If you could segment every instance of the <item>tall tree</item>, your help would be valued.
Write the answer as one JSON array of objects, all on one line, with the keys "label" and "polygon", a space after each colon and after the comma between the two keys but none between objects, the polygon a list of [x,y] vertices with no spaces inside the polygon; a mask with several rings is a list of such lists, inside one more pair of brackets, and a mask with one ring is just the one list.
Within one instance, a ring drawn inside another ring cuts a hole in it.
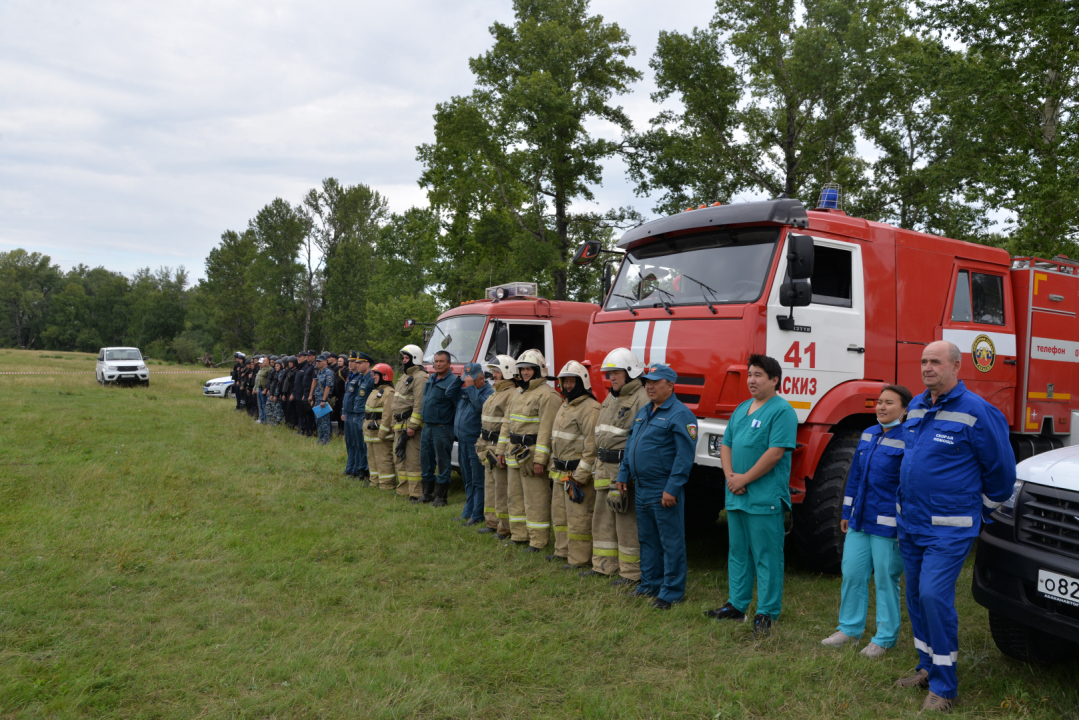
[{"label": "tall tree", "polygon": [[235,349],[252,347],[254,343],[254,310],[256,302],[255,290],[248,280],[248,272],[257,254],[257,245],[254,235],[250,230],[243,233],[228,230],[221,235],[221,243],[210,251],[205,262],[206,279],[200,284],[200,294],[209,309],[209,314],[215,326],[220,329],[221,339],[225,347]]},{"label": "tall tree", "polygon": [[588,14],[588,0],[514,0],[515,22],[512,26],[496,23],[489,28],[495,44],[485,55],[469,60],[478,87],[468,97],[456,97],[436,107],[435,142],[417,149],[426,169],[421,179],[435,208],[446,211],[460,225],[459,213],[466,208],[451,199],[470,190],[486,196],[475,205],[495,205],[509,212],[520,230],[545,257],[556,299],[566,299],[574,202],[594,200],[591,187],[601,182],[603,161],[620,151],[620,143],[592,136],[586,126],[590,121],[607,121],[628,134],[632,124],[622,108],[611,103],[613,96],[628,93],[629,84],[642,76],[626,62],[635,52],[625,31],[616,24],[605,24],[601,16]]},{"label": "tall tree", "polygon": [[254,257],[247,270],[247,280],[256,292],[258,299],[253,311],[255,326],[255,346],[266,350],[294,348],[301,342],[304,316],[304,308],[301,298],[304,267],[299,261],[299,254],[310,225],[301,208],[292,206],[278,197],[259,211],[249,224],[249,235],[254,244]]},{"label": "tall tree", "polygon": [[22,348],[31,347],[43,328],[42,320],[51,294],[62,282],[62,275],[59,266],[53,265],[49,256],[38,253],[29,253],[20,248],[0,254],[0,306],[12,322],[14,346]]}]

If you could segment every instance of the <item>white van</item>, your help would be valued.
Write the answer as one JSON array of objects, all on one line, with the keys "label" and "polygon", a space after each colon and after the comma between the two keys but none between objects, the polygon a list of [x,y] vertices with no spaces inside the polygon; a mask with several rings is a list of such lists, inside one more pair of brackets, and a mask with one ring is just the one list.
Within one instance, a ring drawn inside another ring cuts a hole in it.
[{"label": "white van", "polygon": [[149,386],[149,371],[139,350],[132,347],[109,347],[100,349],[97,360],[95,372],[97,381],[104,386],[112,382],[138,382],[144,386]]}]

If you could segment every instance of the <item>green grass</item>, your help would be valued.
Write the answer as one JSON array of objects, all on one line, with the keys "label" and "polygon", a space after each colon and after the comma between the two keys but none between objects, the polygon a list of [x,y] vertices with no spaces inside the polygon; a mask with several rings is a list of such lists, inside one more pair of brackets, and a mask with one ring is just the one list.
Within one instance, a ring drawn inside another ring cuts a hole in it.
[{"label": "green grass", "polygon": [[[818,644],[836,625],[840,581],[788,566],[784,613],[773,638],[755,643],[748,626],[729,627],[705,620],[700,613],[725,599],[725,531],[691,541],[687,602],[662,614],[599,583],[569,577],[541,559],[506,548],[455,524],[462,498],[457,488],[446,511],[416,506],[342,478],[343,443],[322,447],[278,428],[257,427],[222,400],[200,397],[205,375],[152,375],[150,388],[100,388],[90,376],[0,376],[0,635],[0,717],[239,718],[852,718],[913,717],[923,695],[890,687],[917,662],[906,623],[898,647],[879,662],[865,661],[854,649],[833,651]],[[1038,669],[1005,659],[990,640],[986,612],[970,599],[970,563],[959,581],[961,717],[1079,718],[1078,666]],[[81,356],[0,350],[0,370],[68,368]]]}]

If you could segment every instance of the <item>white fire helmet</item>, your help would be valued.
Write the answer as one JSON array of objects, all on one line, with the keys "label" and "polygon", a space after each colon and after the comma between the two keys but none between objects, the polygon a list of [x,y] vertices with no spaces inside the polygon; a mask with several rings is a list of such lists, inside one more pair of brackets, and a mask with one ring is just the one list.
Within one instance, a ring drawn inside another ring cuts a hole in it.
[{"label": "white fire helmet", "polygon": [[511,356],[505,355],[496,355],[495,359],[487,363],[488,368],[498,369],[502,373],[503,379],[510,380],[517,374],[516,366],[516,362]]},{"label": "white fire helmet", "polygon": [[603,361],[600,370],[604,373],[620,369],[625,371],[629,379],[635,379],[641,376],[644,370],[642,363],[632,351],[626,348],[616,348],[609,353]]},{"label": "white fire helmet", "polygon": [[558,375],[559,378],[570,377],[575,377],[583,382],[583,386],[586,391],[591,391],[591,385],[588,371],[582,363],[570,360],[561,370]]},{"label": "white fire helmet", "polygon": [[548,376],[547,368],[545,359],[542,353],[534,349],[523,351],[516,361],[516,366],[519,370],[521,366],[531,366],[537,368],[537,373],[536,377],[545,378]]},{"label": "white fire helmet", "polygon": [[411,356],[413,364],[418,365],[422,365],[422,357],[423,351],[416,345],[410,344],[403,347],[399,352],[402,356],[406,354]]}]

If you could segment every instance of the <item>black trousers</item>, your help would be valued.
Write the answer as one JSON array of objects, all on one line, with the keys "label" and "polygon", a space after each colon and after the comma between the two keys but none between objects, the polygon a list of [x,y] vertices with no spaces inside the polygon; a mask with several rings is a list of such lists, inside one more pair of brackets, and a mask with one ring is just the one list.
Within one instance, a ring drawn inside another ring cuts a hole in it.
[{"label": "black trousers", "polygon": [[236,403],[236,409],[238,410],[242,408],[244,403],[244,394],[241,388],[236,387],[234,382],[234,388],[233,393],[235,397]]}]

